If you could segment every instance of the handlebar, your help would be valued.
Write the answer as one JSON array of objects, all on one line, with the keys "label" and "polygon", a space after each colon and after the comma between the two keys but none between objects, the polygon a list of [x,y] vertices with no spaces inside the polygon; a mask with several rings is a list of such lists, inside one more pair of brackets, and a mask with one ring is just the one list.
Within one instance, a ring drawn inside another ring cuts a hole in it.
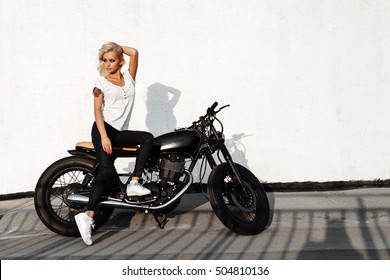
[{"label": "handlebar", "polygon": [[218,113],[223,109],[230,106],[229,104],[221,107],[221,108],[218,109],[220,110],[215,111],[215,109],[218,105],[218,102],[214,102],[211,107],[210,106],[207,110],[207,114],[203,117],[210,116],[214,116]]},{"label": "handlebar", "polygon": [[199,117],[199,120],[194,122],[193,123],[189,128],[192,128],[196,126],[201,123],[202,123],[206,120],[211,120],[211,117],[215,117],[215,115],[223,109],[230,106],[231,105],[225,105],[218,109],[220,110],[215,111],[215,109],[218,105],[218,102],[214,102],[207,110],[206,115]]}]

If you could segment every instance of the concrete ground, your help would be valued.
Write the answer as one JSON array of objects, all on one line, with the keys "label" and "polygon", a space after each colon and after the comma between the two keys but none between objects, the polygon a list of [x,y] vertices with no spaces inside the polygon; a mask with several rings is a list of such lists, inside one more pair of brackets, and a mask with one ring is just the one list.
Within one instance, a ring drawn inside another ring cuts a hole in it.
[{"label": "concrete ground", "polygon": [[140,213],[135,214],[124,210],[116,210],[110,221],[93,236],[94,244],[88,247],[78,238],[60,236],[47,229],[40,221],[35,211],[32,198],[28,198],[0,201],[0,259],[132,259],[165,260],[180,259],[185,260],[224,259],[237,260],[241,259],[286,260],[337,259],[360,260],[390,260],[390,188],[368,188],[337,191],[311,192],[268,193],[272,208],[272,223],[263,233],[253,236],[241,236],[233,233],[223,226],[213,212],[205,194],[188,194],[184,196],[181,205],[171,214],[165,229],[159,229],[152,215]]}]

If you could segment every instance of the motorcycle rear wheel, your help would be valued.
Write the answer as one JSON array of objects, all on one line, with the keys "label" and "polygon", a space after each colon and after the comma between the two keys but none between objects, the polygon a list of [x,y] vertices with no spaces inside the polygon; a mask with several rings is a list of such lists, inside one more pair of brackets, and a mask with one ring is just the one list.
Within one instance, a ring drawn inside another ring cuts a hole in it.
[{"label": "motorcycle rear wheel", "polygon": [[234,232],[241,235],[253,235],[262,232],[268,225],[270,218],[270,209],[267,196],[261,184],[254,174],[244,167],[236,163],[236,165],[248,192],[245,194],[227,163],[222,163],[212,170],[209,177],[207,189],[210,203],[215,213],[221,222],[228,228]]},{"label": "motorcycle rear wheel", "polygon": [[[90,182],[83,184],[86,175],[90,173],[95,164],[95,159],[87,156],[71,156],[59,160],[48,167],[41,176],[37,183],[35,190],[34,199],[35,208],[38,215],[43,224],[55,233],[66,236],[80,236],[74,217],[77,214],[84,211],[84,207],[70,204],[66,202],[66,192],[73,188],[83,192],[83,195],[89,196],[91,188]],[[94,220],[94,232],[102,227],[110,218],[114,210],[109,208],[98,208],[95,214]]]}]

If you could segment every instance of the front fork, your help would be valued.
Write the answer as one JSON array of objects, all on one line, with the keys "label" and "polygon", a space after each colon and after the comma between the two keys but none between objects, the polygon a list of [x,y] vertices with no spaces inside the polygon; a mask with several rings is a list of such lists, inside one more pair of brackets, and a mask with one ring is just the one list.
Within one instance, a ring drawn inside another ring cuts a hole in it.
[{"label": "front fork", "polygon": [[[230,168],[242,189],[245,195],[249,194],[250,191],[247,188],[236,165],[233,160],[227,148],[224,143],[220,143],[219,148],[224,158],[228,164]],[[217,165],[217,164],[211,154],[207,156],[207,159],[212,169],[214,169]],[[222,138],[221,141],[225,141]]]}]

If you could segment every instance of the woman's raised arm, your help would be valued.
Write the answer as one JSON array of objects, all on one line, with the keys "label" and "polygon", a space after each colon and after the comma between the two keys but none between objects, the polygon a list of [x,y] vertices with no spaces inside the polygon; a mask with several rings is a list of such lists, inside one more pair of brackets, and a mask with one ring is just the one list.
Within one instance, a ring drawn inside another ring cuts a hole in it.
[{"label": "woman's raised arm", "polygon": [[139,54],[137,49],[131,47],[123,46],[122,45],[123,53],[126,55],[130,57],[130,61],[128,70],[133,79],[134,80],[135,80],[137,72],[138,64],[138,60]]}]

